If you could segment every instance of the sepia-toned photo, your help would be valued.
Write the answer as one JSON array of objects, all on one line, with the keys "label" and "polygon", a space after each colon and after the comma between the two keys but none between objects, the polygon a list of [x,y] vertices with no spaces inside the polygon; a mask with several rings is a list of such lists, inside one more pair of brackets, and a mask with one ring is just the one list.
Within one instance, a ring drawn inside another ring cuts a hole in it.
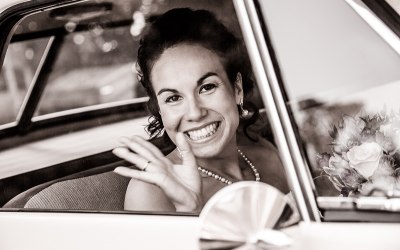
[{"label": "sepia-toned photo", "polygon": [[397,249],[400,245],[395,238],[400,232],[400,54],[400,2],[395,0],[294,1],[250,0],[4,0],[0,5],[0,249],[329,249]]}]

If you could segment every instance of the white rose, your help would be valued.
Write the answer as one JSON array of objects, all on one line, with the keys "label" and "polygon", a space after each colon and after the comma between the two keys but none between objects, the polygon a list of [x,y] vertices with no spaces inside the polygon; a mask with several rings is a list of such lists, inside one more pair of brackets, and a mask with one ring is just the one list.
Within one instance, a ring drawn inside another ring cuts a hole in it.
[{"label": "white rose", "polygon": [[360,145],[361,146],[356,146],[352,148],[347,152],[347,156],[349,160],[349,165],[365,178],[368,179],[372,176],[378,167],[380,159],[383,153],[382,147],[378,144],[374,142],[367,142]]},{"label": "white rose", "polygon": [[381,125],[379,129],[380,132],[384,134],[384,136],[390,136],[390,135],[392,131],[392,125],[390,124],[383,124],[385,125]]}]

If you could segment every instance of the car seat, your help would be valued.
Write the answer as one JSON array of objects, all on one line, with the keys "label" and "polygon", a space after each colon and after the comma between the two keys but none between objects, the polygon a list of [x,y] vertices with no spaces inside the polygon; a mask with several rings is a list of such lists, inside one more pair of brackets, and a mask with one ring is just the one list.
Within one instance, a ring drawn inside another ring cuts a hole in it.
[{"label": "car seat", "polygon": [[[47,209],[74,210],[114,211],[122,211],[124,208],[125,193],[130,179],[114,173],[112,170],[121,165],[129,165],[126,161],[120,160],[102,166],[93,168],[35,186],[19,194],[6,203],[3,208]],[[264,112],[261,112],[261,119],[248,133],[253,137],[259,135],[273,142],[270,137],[270,128]],[[174,149],[174,145],[166,144],[164,138],[158,138],[151,141],[166,155]]]},{"label": "car seat", "polygon": [[[125,194],[130,178],[120,176],[112,171],[119,166],[130,166],[131,164],[123,160],[118,160],[108,164],[96,167],[41,184],[33,187],[15,196],[2,207],[5,208],[49,209],[72,210],[116,211],[122,211],[124,207]],[[150,141],[155,145],[160,148],[165,155],[172,151],[175,147],[165,146],[164,138],[156,138]],[[109,152],[104,152],[104,154],[112,154]]]}]

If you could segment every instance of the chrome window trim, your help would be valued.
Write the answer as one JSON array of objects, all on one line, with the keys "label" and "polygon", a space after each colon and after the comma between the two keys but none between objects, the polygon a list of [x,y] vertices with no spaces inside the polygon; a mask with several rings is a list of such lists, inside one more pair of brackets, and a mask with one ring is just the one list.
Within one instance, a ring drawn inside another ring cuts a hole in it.
[{"label": "chrome window trim", "polygon": [[349,4],[360,17],[373,29],[400,55],[400,39],[382,20],[378,18],[376,14],[371,10],[360,0],[345,0],[347,4]]},{"label": "chrome window trim", "polygon": [[49,37],[49,39],[47,43],[44,51],[41,57],[39,64],[36,69],[32,80],[26,93],[23,101],[21,105],[18,113],[16,119],[19,122],[23,116],[25,111],[28,109],[29,98],[31,98],[33,90],[37,81],[38,77],[44,66],[45,62],[45,60],[47,57],[55,39],[54,35],[53,37]]},{"label": "chrome window trim", "polygon": [[88,0],[44,0],[40,1],[26,0],[1,0],[0,5],[0,25],[3,33],[9,33],[5,38],[0,39],[0,45],[1,49],[0,58],[0,68],[1,68],[7,48],[11,39],[13,31],[18,23],[24,18],[32,13],[39,12],[51,9],[65,6],[76,3],[87,1]]},{"label": "chrome window trim", "polygon": [[19,124],[15,121],[13,121],[8,123],[2,124],[0,126],[0,131],[6,129],[12,128],[17,126]]},{"label": "chrome window trim", "polygon": [[303,221],[308,222],[315,221],[320,223],[320,218],[313,190],[310,173],[305,170],[307,170],[300,152],[296,139],[283,98],[270,54],[267,47],[266,40],[262,31],[254,2],[250,0],[243,1],[241,0],[234,0],[234,4],[238,17],[239,23],[243,31],[246,44],[249,55],[252,60],[253,71],[263,98],[268,117],[271,123],[278,148],[287,173],[288,180],[295,197]]},{"label": "chrome window trim", "polygon": [[149,99],[149,97],[139,97],[137,98],[132,99],[117,101],[115,102],[105,103],[93,105],[77,108],[61,111],[56,112],[32,117],[32,122],[36,122],[41,121],[52,119],[59,117],[66,116],[93,111],[106,109],[115,107],[128,105],[131,104],[138,104],[147,102]]},{"label": "chrome window trim", "polygon": [[[81,112],[84,116],[88,113],[93,112],[125,106],[134,106],[143,107],[148,100],[148,97],[141,97],[133,99],[107,103],[98,104],[62,111],[36,116],[35,115],[37,104],[34,105],[35,109],[31,110],[33,106],[30,102],[32,98],[32,93],[37,86],[37,80],[45,63],[49,53],[49,51],[54,44],[58,37],[56,36],[49,36],[45,50],[41,58],[34,75],[24,97],[18,112],[14,120],[8,123],[0,124],[0,137],[5,134],[12,135],[21,131],[25,131],[27,127],[34,125],[38,125],[34,123],[55,122],[53,120],[60,118],[79,115]],[[12,18],[17,19],[13,24],[13,28],[10,30],[7,42],[4,45],[3,50],[5,54],[9,46],[13,31],[20,22],[26,17],[41,11],[44,11],[80,3],[86,2],[89,0],[44,0],[39,3],[36,3],[32,1],[10,0],[13,4],[0,12],[0,23]],[[0,8],[4,5],[0,2]],[[0,54],[0,60],[4,60]],[[32,113],[27,116],[26,113]],[[2,65],[3,61],[1,61],[0,66]]]},{"label": "chrome window trim", "polygon": [[19,4],[23,4],[30,1],[31,0],[2,0],[2,3],[0,3],[0,14],[4,12],[6,10],[14,6],[15,5]]}]

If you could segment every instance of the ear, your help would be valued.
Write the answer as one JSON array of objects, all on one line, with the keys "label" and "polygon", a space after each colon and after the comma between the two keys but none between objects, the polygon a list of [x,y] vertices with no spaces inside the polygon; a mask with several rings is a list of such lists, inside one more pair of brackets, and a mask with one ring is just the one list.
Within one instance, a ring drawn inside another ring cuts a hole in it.
[{"label": "ear", "polygon": [[238,72],[236,76],[236,80],[235,80],[234,85],[235,99],[238,106],[240,102],[242,99],[243,101],[244,95],[243,90],[243,86],[241,73]]}]

